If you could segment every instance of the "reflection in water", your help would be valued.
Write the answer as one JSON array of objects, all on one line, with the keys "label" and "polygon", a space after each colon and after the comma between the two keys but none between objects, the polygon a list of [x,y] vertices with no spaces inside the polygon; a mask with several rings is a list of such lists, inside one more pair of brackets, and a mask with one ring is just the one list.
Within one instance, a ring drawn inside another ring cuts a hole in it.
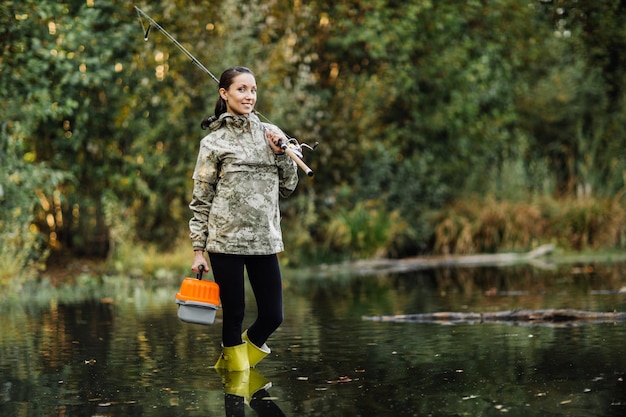
[{"label": "reflection in water", "polygon": [[[525,267],[422,271],[404,274],[285,280],[285,322],[271,339],[272,353],[257,370],[241,375],[218,375],[212,366],[220,351],[220,326],[191,325],[178,320],[173,297],[180,283],[148,291],[131,283],[98,290],[114,302],[90,302],[82,304],[47,303],[40,308],[28,303],[0,307],[0,416],[82,416],[109,415],[169,417],[174,416],[252,416],[317,416],[332,417],[375,415],[379,417],[414,416],[535,416],[626,416],[626,323],[584,324],[560,327],[467,323],[453,325],[373,322],[361,319],[366,316],[454,311],[479,312],[523,309],[569,308],[593,311],[626,311],[626,295],[618,291],[626,285],[624,265],[593,268],[593,274],[567,270],[541,271]],[[248,308],[256,308],[250,294]]]},{"label": "reflection in water", "polygon": [[230,372],[222,370],[218,370],[224,386],[224,397],[225,413],[226,417],[245,417],[246,403],[260,417],[284,417],[285,415],[280,408],[273,400],[267,390],[271,388],[271,382],[264,377],[259,371],[254,368],[248,371],[236,372]]}]

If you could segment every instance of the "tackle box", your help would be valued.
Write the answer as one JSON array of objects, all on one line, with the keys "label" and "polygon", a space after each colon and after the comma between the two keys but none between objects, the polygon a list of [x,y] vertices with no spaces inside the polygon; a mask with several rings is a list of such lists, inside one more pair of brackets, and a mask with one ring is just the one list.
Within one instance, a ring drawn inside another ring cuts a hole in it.
[{"label": "tackle box", "polygon": [[195,279],[188,277],[183,280],[179,291],[175,297],[175,301],[178,305],[178,318],[183,321],[188,323],[208,325],[213,323],[220,304],[219,286],[213,281],[202,280],[202,270]]}]

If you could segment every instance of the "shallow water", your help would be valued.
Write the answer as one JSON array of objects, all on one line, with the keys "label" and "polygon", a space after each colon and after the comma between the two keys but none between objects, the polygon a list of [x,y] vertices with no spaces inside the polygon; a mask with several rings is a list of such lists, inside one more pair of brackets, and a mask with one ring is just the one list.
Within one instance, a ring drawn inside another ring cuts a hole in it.
[{"label": "shallow water", "polygon": [[[272,352],[248,378],[259,386],[270,381],[272,386],[243,402],[240,397],[224,394],[235,386],[231,380],[227,386],[212,367],[220,351],[220,311],[211,327],[179,322],[173,298],[179,282],[150,290],[130,287],[82,304],[51,303],[43,309],[19,305],[5,311],[0,322],[0,416],[466,416],[626,416],[626,323],[531,325],[524,323],[467,323],[463,324],[405,323],[363,320],[364,316],[422,313],[443,311],[490,312],[519,309],[570,308],[593,311],[626,311],[626,286],[625,265],[594,266],[582,265],[546,271],[527,267],[452,269],[421,271],[403,274],[299,279],[285,278],[285,322],[269,341]],[[254,315],[254,301],[249,295],[247,323]]]}]

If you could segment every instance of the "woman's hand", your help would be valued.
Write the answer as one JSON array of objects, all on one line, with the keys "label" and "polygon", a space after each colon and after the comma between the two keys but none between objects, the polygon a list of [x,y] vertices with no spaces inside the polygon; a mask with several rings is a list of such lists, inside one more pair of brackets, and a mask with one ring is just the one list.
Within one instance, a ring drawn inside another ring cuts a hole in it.
[{"label": "woman's hand", "polygon": [[279,142],[286,143],[287,139],[283,133],[272,130],[266,130],[266,138],[270,147],[271,147],[275,154],[281,154],[285,151],[280,147]]},{"label": "woman's hand", "polygon": [[209,270],[209,266],[203,251],[194,251],[194,260],[191,268],[194,272],[198,273],[199,271],[199,267],[201,266],[205,267],[203,272],[208,272]]}]

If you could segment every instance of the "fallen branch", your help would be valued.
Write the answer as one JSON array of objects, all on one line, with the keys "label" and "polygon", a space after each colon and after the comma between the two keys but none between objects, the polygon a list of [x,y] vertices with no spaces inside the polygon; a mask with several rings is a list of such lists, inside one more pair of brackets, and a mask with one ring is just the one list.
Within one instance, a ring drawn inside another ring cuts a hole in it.
[{"label": "fallen branch", "polygon": [[560,325],[576,323],[601,323],[626,322],[626,312],[596,312],[566,309],[548,309],[546,310],[524,310],[480,313],[446,312],[419,314],[376,316],[364,316],[363,320],[373,321],[396,322],[433,323],[446,324],[469,323],[503,323],[526,324],[545,324]]},{"label": "fallen branch", "polygon": [[549,255],[555,251],[555,245],[547,244],[525,253],[507,253],[464,255],[455,255],[424,257],[415,257],[399,259],[381,259],[363,260],[345,264],[325,265],[318,268],[318,272],[324,275],[336,275],[344,270],[348,270],[351,274],[364,275],[379,273],[400,273],[412,271],[445,267],[467,267],[490,266],[506,266],[527,263],[539,267],[552,268],[544,262],[543,257]]}]

